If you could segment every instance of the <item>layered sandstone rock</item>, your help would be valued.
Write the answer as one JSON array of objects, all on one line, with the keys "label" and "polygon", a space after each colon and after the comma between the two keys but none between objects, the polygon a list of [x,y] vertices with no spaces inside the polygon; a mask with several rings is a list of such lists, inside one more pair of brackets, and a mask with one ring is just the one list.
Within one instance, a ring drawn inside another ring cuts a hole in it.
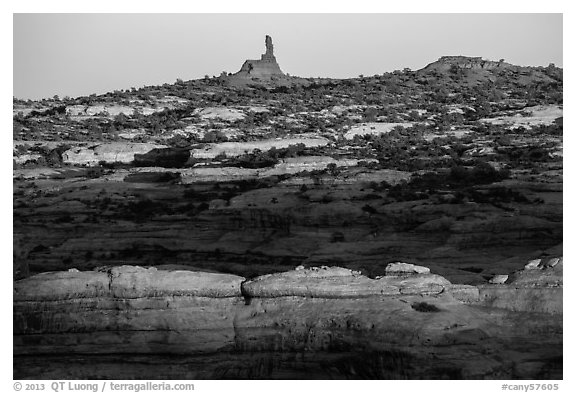
[{"label": "layered sandstone rock", "polygon": [[231,275],[185,271],[159,271],[154,268],[123,266],[92,272],[80,272],[76,271],[44,273],[14,283],[14,352],[21,355],[30,354],[80,353],[85,354],[110,353],[193,353],[212,352],[234,344],[234,329],[233,322],[234,308],[244,302],[240,292],[241,277]]},{"label": "layered sandstone rock", "polygon": [[404,295],[413,294],[428,295],[441,293],[445,287],[450,285],[449,281],[440,276],[429,274],[422,275],[418,277],[383,277],[376,279],[371,279],[358,272],[343,268],[334,267],[330,268],[324,266],[319,268],[314,267],[307,270],[298,270],[262,276],[244,283],[242,287],[244,295],[250,298],[258,297],[270,298],[288,296],[295,296],[321,298],[359,298],[384,295]]},{"label": "layered sandstone rock", "polygon": [[[292,271],[262,276],[249,280],[233,275],[124,266],[89,272],[70,271],[40,274],[14,283],[14,362],[15,378],[365,378],[561,378],[561,368],[556,361],[562,352],[562,317],[553,310],[524,308],[522,312],[490,305],[485,296],[477,298],[476,287],[452,284],[447,280],[413,264],[409,275],[394,275],[371,279],[355,271],[339,267],[299,268]],[[519,273],[515,282],[527,285],[561,284],[560,261],[547,263],[545,269]],[[50,355],[49,363],[41,360]]]}]

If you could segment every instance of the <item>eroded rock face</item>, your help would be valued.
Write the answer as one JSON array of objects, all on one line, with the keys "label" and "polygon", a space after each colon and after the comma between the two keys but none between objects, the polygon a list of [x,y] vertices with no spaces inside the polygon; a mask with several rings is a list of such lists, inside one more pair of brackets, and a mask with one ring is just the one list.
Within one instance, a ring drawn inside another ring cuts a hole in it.
[{"label": "eroded rock face", "polygon": [[151,354],[162,352],[181,354],[214,352],[226,347],[233,347],[235,338],[233,322],[234,307],[244,303],[240,293],[241,277],[231,275],[185,271],[159,271],[154,268],[123,266],[91,272],[80,272],[76,271],[45,273],[14,283],[14,350],[16,354],[117,354],[128,353]]},{"label": "eroded rock face", "polygon": [[506,285],[496,285],[504,282],[495,282],[490,285],[479,285],[480,298],[483,303],[491,307],[504,308],[516,311],[532,311],[556,314],[562,314],[563,306],[563,258],[554,258],[538,259],[530,261],[525,268],[514,273],[505,280]]},{"label": "eroded rock face", "polygon": [[[250,280],[227,274],[123,266],[83,272],[75,270],[39,274],[14,283],[14,378],[23,378],[180,378],[453,378],[562,378],[562,317],[553,310],[524,308],[522,313],[498,306],[491,307],[485,296],[478,297],[478,287],[452,284],[443,277],[413,267],[422,272],[404,276],[386,276],[373,280],[353,270],[338,267],[298,268],[292,271],[261,276]],[[512,285],[491,285],[495,287],[523,288],[561,284],[561,260],[540,270],[518,272]],[[540,359],[537,363],[525,361],[527,357]],[[41,361],[48,354],[51,361]]]}]

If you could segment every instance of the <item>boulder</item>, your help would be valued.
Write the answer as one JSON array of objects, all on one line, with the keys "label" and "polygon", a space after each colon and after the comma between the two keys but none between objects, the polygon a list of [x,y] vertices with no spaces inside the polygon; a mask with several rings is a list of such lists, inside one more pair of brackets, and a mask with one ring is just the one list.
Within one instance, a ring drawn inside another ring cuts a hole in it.
[{"label": "boulder", "polygon": [[562,262],[562,258],[551,258],[542,266],[545,268],[551,268],[555,267],[558,263]]},{"label": "boulder", "polygon": [[540,259],[536,259],[529,261],[524,268],[525,270],[529,270],[538,269],[542,260]]},{"label": "boulder", "polygon": [[507,275],[496,275],[488,281],[491,284],[505,284],[508,279],[509,276]]},{"label": "boulder", "polygon": [[401,276],[417,274],[429,274],[430,270],[429,268],[412,264],[400,262],[395,262],[397,263],[392,263],[386,266],[385,271],[385,276]]}]

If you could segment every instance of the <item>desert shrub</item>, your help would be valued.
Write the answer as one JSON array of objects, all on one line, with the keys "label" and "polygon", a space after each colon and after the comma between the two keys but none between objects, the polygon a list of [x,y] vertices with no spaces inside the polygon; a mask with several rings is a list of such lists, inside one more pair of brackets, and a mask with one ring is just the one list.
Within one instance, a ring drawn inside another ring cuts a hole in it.
[{"label": "desert shrub", "polygon": [[85,174],[87,178],[93,179],[98,178],[104,175],[105,174],[105,170],[103,168],[99,167],[91,167],[87,169],[86,168]]},{"label": "desert shrub", "polygon": [[337,166],[335,163],[329,163],[327,166],[327,170],[330,175],[333,176],[337,176],[339,175],[341,171]]},{"label": "desert shrub", "polygon": [[280,150],[280,151],[278,155],[280,158],[293,157],[304,155],[306,148],[305,144],[301,143],[300,143],[293,145],[289,145],[288,148],[282,149],[277,149]]},{"label": "desert shrub", "polygon": [[124,179],[125,182],[138,183],[157,183],[176,182],[180,181],[181,177],[180,173],[168,172],[142,172],[138,173],[132,173],[126,176]]},{"label": "desert shrub", "polygon": [[470,189],[463,192],[471,201],[479,203],[509,203],[513,202],[518,203],[530,203],[530,200],[523,194],[517,191],[503,187],[499,187],[495,188],[491,188],[486,190],[478,190]]},{"label": "desert shrub", "polygon": [[248,168],[262,168],[271,167],[278,163],[278,159],[274,156],[276,152],[275,150],[271,155],[270,152],[263,152],[257,149],[256,149],[251,153],[247,153],[239,156],[231,160],[228,165],[237,167]]},{"label": "desert shrub", "polygon": [[222,161],[227,159],[227,156],[225,152],[221,152],[223,153],[220,153],[214,157],[214,160],[217,161]]},{"label": "desert shrub", "polygon": [[441,311],[439,308],[432,304],[425,302],[416,302],[411,305],[412,309],[419,312],[437,312]]},{"label": "desert shrub", "polygon": [[228,141],[228,139],[225,134],[221,131],[217,130],[213,130],[204,134],[203,138],[202,138],[201,142],[206,143],[213,143],[224,142]]},{"label": "desert shrub", "polygon": [[66,113],[66,105],[59,105],[61,106],[56,106],[43,111],[40,111],[32,110],[27,117],[44,116],[51,116],[62,115]]},{"label": "desert shrub", "polygon": [[[371,206],[367,204],[362,207],[362,211],[366,212],[370,214],[374,214],[378,213],[376,209]],[[377,196],[378,198],[380,197],[378,196]]]},{"label": "desert shrub", "polygon": [[405,201],[425,199],[429,196],[441,190],[465,190],[476,185],[489,184],[500,181],[509,177],[509,169],[496,170],[489,163],[479,162],[474,167],[469,168],[459,165],[453,166],[448,173],[427,173],[413,177],[409,182],[403,182],[390,188],[387,195],[399,201]]},{"label": "desert shrub", "polygon": [[475,164],[471,169],[458,165],[452,167],[448,176],[446,179],[449,184],[454,185],[467,185],[488,184],[503,180],[509,177],[509,171],[505,169],[501,170],[497,170],[488,163],[480,161]]}]

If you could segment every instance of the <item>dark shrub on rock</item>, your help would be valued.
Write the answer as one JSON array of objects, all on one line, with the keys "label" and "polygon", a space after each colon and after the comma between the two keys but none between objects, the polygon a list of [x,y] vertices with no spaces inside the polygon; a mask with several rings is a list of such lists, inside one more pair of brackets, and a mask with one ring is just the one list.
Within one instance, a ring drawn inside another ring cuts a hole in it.
[{"label": "dark shrub on rock", "polygon": [[147,153],[143,154],[134,154],[134,165],[140,167],[153,167],[176,168],[180,168],[185,165],[190,157],[190,151],[182,148],[157,148],[159,149],[154,149]]},{"label": "dark shrub on rock", "polygon": [[416,302],[418,303],[413,303],[411,307],[415,310],[419,312],[439,312],[440,310],[439,308],[432,304],[431,304],[424,302]]},{"label": "dark shrub on rock", "polygon": [[135,173],[127,175],[124,179],[125,182],[140,183],[156,183],[175,182],[180,181],[181,177],[180,173],[168,172],[143,172],[139,173]]}]

